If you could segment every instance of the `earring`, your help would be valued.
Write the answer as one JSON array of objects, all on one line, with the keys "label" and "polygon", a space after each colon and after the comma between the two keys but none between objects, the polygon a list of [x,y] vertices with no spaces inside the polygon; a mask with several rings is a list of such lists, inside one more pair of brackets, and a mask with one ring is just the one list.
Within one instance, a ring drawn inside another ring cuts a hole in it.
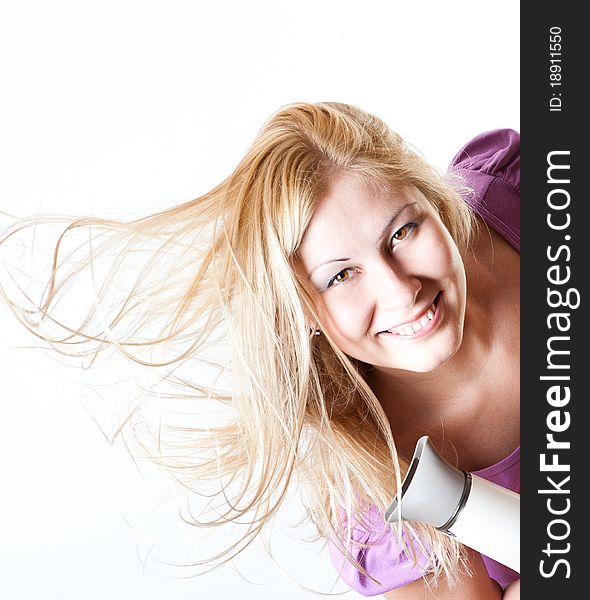
[{"label": "earring", "polygon": [[318,329],[316,329],[313,333],[314,336],[318,336],[321,335],[321,331]]}]

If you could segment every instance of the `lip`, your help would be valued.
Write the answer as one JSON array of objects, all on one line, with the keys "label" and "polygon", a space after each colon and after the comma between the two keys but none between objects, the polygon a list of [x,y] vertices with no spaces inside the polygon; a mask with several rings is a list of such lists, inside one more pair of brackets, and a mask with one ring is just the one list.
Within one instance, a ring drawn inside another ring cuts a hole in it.
[{"label": "lip", "polygon": [[433,303],[436,308],[434,316],[427,325],[416,332],[412,335],[400,335],[387,330],[381,331],[377,334],[380,336],[394,337],[401,340],[408,341],[421,338],[427,335],[437,326],[441,319],[442,305],[441,301],[442,292],[439,292],[431,303],[420,313],[413,319],[391,327],[390,329],[396,328],[414,322],[423,316],[428,310]]}]

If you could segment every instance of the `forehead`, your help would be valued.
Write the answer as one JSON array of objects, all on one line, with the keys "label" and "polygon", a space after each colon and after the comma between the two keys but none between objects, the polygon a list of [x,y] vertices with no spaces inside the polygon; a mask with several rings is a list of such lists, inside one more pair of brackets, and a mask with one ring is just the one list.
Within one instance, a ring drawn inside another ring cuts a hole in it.
[{"label": "forehead", "polygon": [[343,172],[333,178],[328,187],[326,193],[318,203],[302,241],[299,253],[305,263],[319,253],[332,253],[339,250],[353,252],[356,246],[361,246],[368,242],[373,245],[390,219],[406,206],[416,204],[420,207],[428,206],[428,202],[420,192],[412,186],[400,184],[382,185],[371,185],[358,175],[350,172]]},{"label": "forehead", "polygon": [[409,187],[399,184],[371,183],[356,173],[344,171],[334,176],[330,181],[324,194],[315,208],[314,215],[315,221],[321,220],[326,215],[343,211],[363,209],[372,212],[392,206]]}]

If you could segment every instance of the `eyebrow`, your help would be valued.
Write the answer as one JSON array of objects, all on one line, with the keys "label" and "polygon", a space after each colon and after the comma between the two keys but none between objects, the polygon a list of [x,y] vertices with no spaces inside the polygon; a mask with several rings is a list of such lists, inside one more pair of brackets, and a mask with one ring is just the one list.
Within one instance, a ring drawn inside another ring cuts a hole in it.
[{"label": "eyebrow", "polygon": [[419,204],[416,202],[408,202],[401,207],[393,216],[388,222],[386,226],[383,229],[380,236],[378,241],[381,241],[385,236],[391,227],[393,223],[397,220],[402,213],[410,207]]},{"label": "eyebrow", "polygon": [[[383,239],[393,224],[399,217],[402,213],[410,207],[419,204],[416,202],[408,202],[401,207],[389,220],[383,229],[378,239],[379,243]],[[314,272],[323,267],[333,263],[340,262],[345,262],[351,259],[347,257],[345,258],[341,258],[331,259],[318,265],[312,269],[309,275],[310,279]]]}]

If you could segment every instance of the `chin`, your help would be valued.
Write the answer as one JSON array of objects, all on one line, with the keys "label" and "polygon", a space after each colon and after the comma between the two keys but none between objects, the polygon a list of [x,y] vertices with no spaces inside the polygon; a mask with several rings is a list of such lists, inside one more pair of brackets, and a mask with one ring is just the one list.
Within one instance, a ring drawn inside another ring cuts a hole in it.
[{"label": "chin", "polygon": [[443,366],[455,356],[461,344],[461,336],[460,336],[446,345],[437,352],[431,348],[429,352],[418,352],[413,355],[406,355],[402,361],[399,356],[392,357],[388,360],[382,361],[381,368],[419,373],[429,373]]},{"label": "chin", "polygon": [[454,353],[453,354],[445,357],[443,357],[429,361],[424,361],[416,365],[412,368],[407,369],[417,373],[428,373],[434,371],[439,368],[446,364],[452,357]]},{"label": "chin", "polygon": [[445,359],[426,361],[422,360],[410,361],[405,361],[401,364],[399,360],[374,366],[382,369],[392,371],[399,371],[418,373],[429,373],[444,365],[449,359],[450,358]]}]

